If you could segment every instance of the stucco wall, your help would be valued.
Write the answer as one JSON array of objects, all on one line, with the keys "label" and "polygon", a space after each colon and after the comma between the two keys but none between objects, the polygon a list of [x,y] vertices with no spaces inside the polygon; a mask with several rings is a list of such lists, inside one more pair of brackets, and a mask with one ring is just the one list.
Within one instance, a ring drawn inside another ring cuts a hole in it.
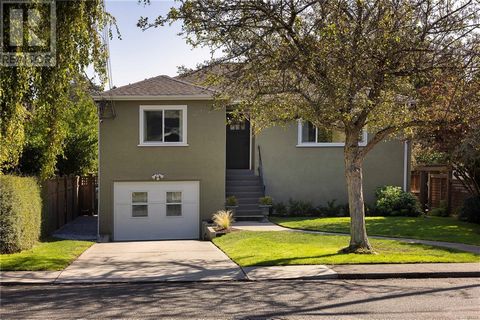
[{"label": "stucco wall", "polygon": [[[255,137],[255,171],[258,167],[258,145],[260,146],[264,172],[264,178],[267,194],[273,197],[276,202],[282,201],[287,203],[290,198],[296,200],[310,201],[315,205],[325,204],[329,200],[337,199],[337,204],[347,203],[346,187],[344,174],[343,147],[297,147],[297,124],[293,123],[286,127],[277,127],[265,129]],[[375,199],[374,195],[376,187],[384,185],[392,185],[403,186],[404,168],[404,146],[402,141],[394,141],[382,142],[368,154],[364,167],[364,192],[366,203],[372,203]]]},{"label": "stucco wall", "polygon": [[[105,119],[100,125],[100,170],[99,174],[100,182],[100,234],[113,234],[113,181],[151,181],[152,174],[161,173],[165,175],[165,180],[200,180],[200,211],[201,219],[209,218],[212,213],[222,208],[224,204],[225,190],[225,111],[212,110],[210,102],[200,101],[115,101],[116,119]],[[189,146],[184,147],[176,146],[165,147],[139,146],[139,105],[187,105],[187,117],[188,127],[187,138]]]}]

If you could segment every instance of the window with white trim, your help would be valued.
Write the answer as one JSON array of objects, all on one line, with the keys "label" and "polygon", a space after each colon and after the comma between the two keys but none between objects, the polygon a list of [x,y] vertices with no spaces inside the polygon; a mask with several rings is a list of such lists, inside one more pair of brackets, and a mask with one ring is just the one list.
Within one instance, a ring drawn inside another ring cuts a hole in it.
[{"label": "window with white trim", "polygon": [[[345,133],[339,130],[335,129],[329,129],[319,128],[314,125],[310,122],[299,121],[298,122],[298,142],[297,146],[302,147],[343,147],[345,144]],[[367,134],[366,130],[363,130],[359,143],[360,146],[365,146],[367,142]]]},{"label": "window with white trim", "polygon": [[148,215],[148,193],[143,191],[139,192],[138,191],[136,192],[132,192],[131,197],[132,197],[131,202],[132,209],[131,216],[134,217],[147,217]]},{"label": "window with white trim", "polygon": [[182,192],[166,192],[166,216],[182,216]]},{"label": "window with white trim", "polygon": [[186,145],[187,141],[186,133],[187,135],[187,106],[140,106],[140,145],[145,146],[179,145]]}]

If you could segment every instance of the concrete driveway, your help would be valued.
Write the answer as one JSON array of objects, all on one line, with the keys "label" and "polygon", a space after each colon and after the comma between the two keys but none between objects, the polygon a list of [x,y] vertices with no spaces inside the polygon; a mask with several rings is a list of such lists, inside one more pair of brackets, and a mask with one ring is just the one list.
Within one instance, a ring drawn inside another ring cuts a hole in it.
[{"label": "concrete driveway", "polygon": [[199,281],[240,280],[245,278],[243,271],[220,250],[210,242],[190,240],[184,241],[155,241],[133,242],[101,243],[95,244],[85,252],[59,275],[55,283],[65,283],[133,281],[137,282],[162,281]]}]

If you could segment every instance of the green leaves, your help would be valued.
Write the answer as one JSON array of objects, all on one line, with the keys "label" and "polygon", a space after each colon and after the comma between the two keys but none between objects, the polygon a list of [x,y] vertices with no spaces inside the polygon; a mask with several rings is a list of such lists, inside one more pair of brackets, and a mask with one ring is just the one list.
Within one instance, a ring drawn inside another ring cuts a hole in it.
[{"label": "green leaves", "polygon": [[92,0],[88,1],[56,1],[56,64],[52,67],[30,67],[26,66],[12,67],[0,67],[0,103],[1,111],[0,134],[0,172],[6,172],[17,165],[23,149],[29,138],[24,135],[27,126],[36,123],[35,134],[31,138],[43,142],[44,148],[40,175],[45,178],[54,174],[57,156],[62,154],[66,138],[70,129],[68,125],[69,109],[73,103],[70,96],[72,84],[82,82],[85,71],[90,65],[102,83],[106,78],[106,62],[107,54],[102,37],[103,29],[108,28],[111,36],[111,26],[115,23],[114,18],[104,11],[103,0]]},{"label": "green leaves", "polygon": [[[183,21],[185,35],[189,44],[210,46],[221,57],[206,63],[212,67],[225,66],[225,71],[221,76],[222,82],[217,86],[222,92],[232,94],[247,102],[238,106],[251,115],[252,121],[263,128],[270,119],[270,125],[280,120],[299,118],[327,127],[333,122],[360,129],[365,126],[382,134],[387,127],[390,135],[405,128],[430,121],[431,104],[421,104],[418,92],[446,69],[465,71],[468,57],[478,56],[478,38],[468,31],[478,17],[478,5],[471,1],[458,1],[453,5],[444,1],[415,1],[405,2],[377,1],[283,1],[227,0],[220,3],[215,0],[181,0],[176,8],[172,9],[165,19],[150,26],[160,25],[164,22]],[[416,107],[410,107],[413,100],[417,100]],[[470,62],[478,66],[478,59]]]}]

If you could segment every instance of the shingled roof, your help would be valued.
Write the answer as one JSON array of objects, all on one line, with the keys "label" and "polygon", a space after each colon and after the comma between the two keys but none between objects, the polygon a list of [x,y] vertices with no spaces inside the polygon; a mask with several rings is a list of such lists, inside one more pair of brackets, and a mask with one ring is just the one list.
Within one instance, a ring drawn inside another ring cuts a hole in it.
[{"label": "shingled roof", "polygon": [[166,99],[171,98],[202,99],[211,99],[215,93],[215,91],[189,82],[164,75],[161,75],[156,77],[150,78],[134,83],[103,92],[93,98],[98,99],[151,99],[162,98]]}]

